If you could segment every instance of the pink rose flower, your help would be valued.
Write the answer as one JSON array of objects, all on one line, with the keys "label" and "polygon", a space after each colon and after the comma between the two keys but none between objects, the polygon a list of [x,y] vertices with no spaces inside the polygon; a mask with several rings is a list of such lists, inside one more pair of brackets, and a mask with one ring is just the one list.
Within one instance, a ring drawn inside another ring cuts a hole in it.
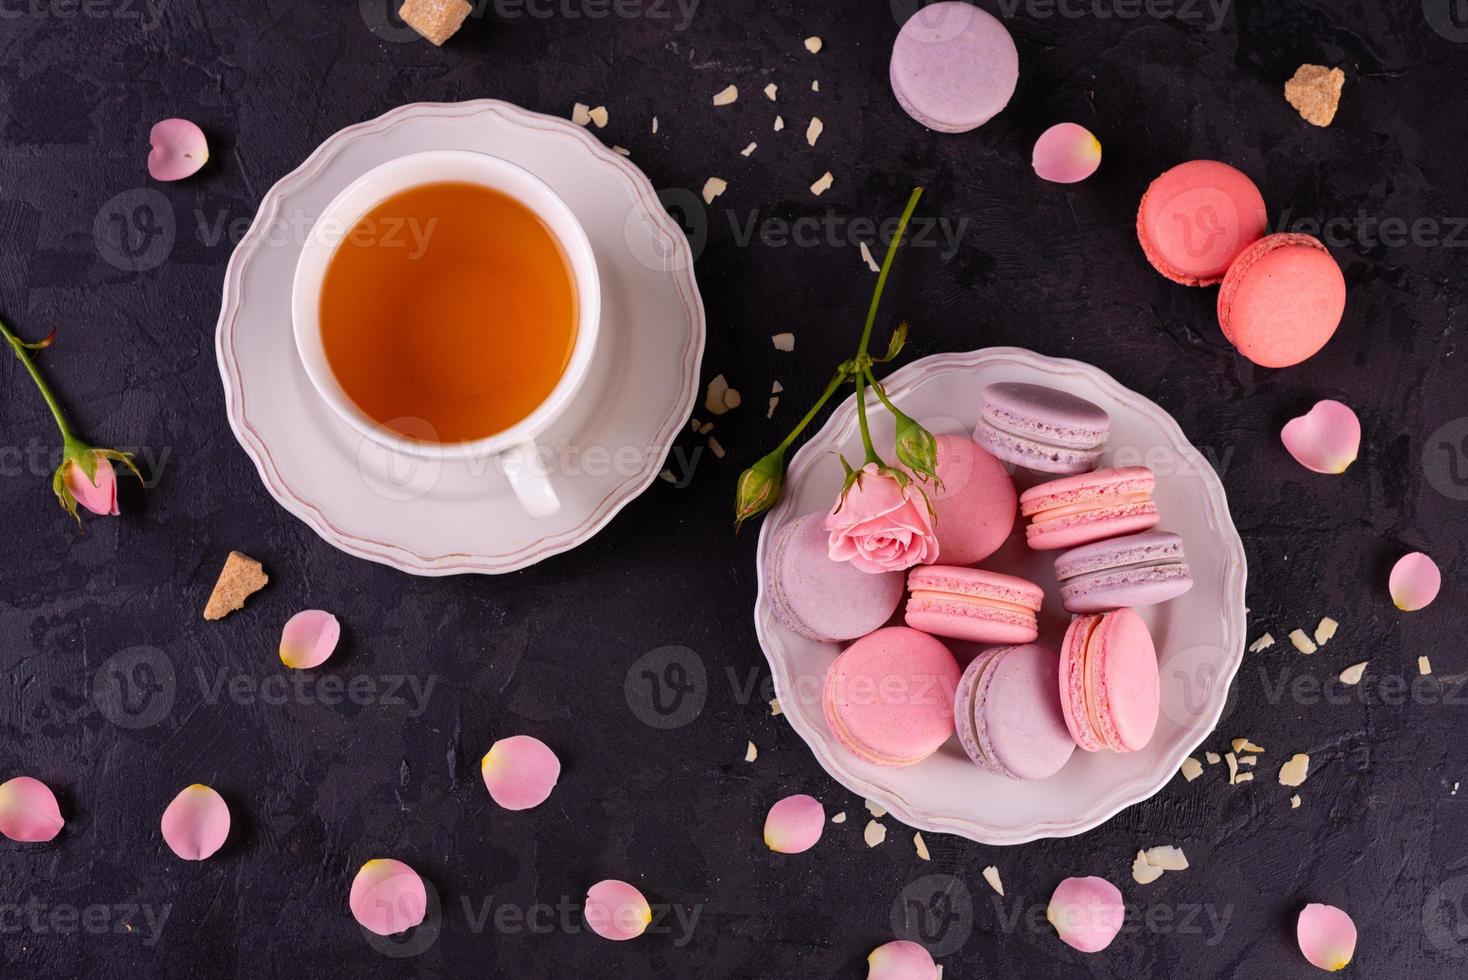
[{"label": "pink rose flower", "polygon": [[106,458],[99,455],[94,458],[95,478],[90,480],[78,461],[68,460],[63,466],[63,480],[65,487],[79,505],[94,514],[105,516],[119,516],[116,476],[112,463]]},{"label": "pink rose flower", "polygon": [[904,570],[919,564],[932,564],[937,561],[939,548],[928,503],[916,483],[909,479],[905,485],[889,472],[869,462],[857,476],[856,480],[825,520],[823,526],[829,533],[828,557],[836,561],[848,561],[864,572],[875,573]]}]

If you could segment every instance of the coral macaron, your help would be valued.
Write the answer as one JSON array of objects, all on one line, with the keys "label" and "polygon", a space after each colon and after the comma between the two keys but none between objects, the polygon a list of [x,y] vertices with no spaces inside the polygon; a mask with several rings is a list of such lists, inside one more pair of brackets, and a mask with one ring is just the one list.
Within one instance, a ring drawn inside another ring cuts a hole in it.
[{"label": "coral macaron", "polygon": [[1160,678],[1154,643],[1142,618],[1130,608],[1101,614],[1075,617],[1066,633],[1060,656],[1059,687],[1063,717],[1074,741],[1085,751],[1133,752],[1145,747],[1154,734],[1160,713]]},{"label": "coral macaron", "polygon": [[1151,182],[1141,201],[1137,219],[1137,237],[1147,259],[1164,277],[1184,285],[1205,286],[1220,283],[1238,255],[1266,233],[1267,217],[1264,199],[1251,179],[1236,168],[1216,161],[1194,160],[1173,167]]},{"label": "coral macaron", "polygon": [[1238,351],[1257,365],[1273,368],[1295,365],[1314,355],[1332,338],[1342,319],[1346,301],[1346,282],[1338,264],[1320,240],[1304,234],[1280,233],[1258,240],[1239,256],[1224,278],[1217,302],[1218,320],[1224,335]]},{"label": "coral macaron", "polygon": [[887,623],[900,604],[905,590],[903,572],[866,573],[849,562],[834,562],[828,555],[828,534],[822,526],[823,514],[815,513],[799,518],[779,530],[772,541],[766,565],[766,593],[775,616],[799,636],[819,642],[834,642],[859,638]]},{"label": "coral macaron", "polygon": [[926,633],[904,627],[886,627],[854,642],[833,662],[826,675],[823,694],[823,708],[827,725],[838,742],[859,758],[876,765],[894,767],[913,765],[935,753],[954,732],[953,703],[960,676],[959,666],[946,645]]},{"label": "coral macaron", "polygon": [[1038,613],[1045,593],[1038,585],[1018,577],[985,570],[945,565],[935,565],[912,569],[908,577],[909,596],[903,617],[908,626],[941,636],[984,643],[1030,643],[1038,636]]},{"label": "coral macaron", "polygon": [[1139,466],[1102,470],[1052,481],[1031,488],[1020,496],[1021,513],[1030,520],[1025,532],[1031,549],[1044,550],[1076,547],[1090,542],[1152,529],[1159,521],[1158,509],[1152,497],[1156,478],[1149,468]]},{"label": "coral macaron", "polygon": [[1002,382],[988,385],[981,394],[980,418],[974,434],[974,439],[1003,461],[1043,473],[1072,474],[1093,470],[1098,463],[1108,436],[1110,420],[1107,412],[1085,398],[1044,386],[1018,382]]},{"label": "coral macaron", "polygon": [[1064,608],[1071,613],[1092,613],[1113,609],[1151,605],[1178,597],[1191,589],[1194,581],[1184,553],[1182,540],[1177,534],[1161,531],[1151,531],[1095,542],[1063,552],[1054,560]]},{"label": "coral macaron", "polygon": [[1075,743],[1067,728],[1057,693],[1059,663],[1057,654],[1037,645],[993,648],[972,661],[960,681],[955,706],[955,721],[959,742],[976,766],[1018,780],[1048,779],[1062,768],[1074,753]]},{"label": "coral macaron", "polygon": [[1010,534],[1018,515],[1018,494],[1012,479],[1001,463],[983,447],[963,436],[943,435],[936,438],[937,484],[928,484],[925,490],[933,510],[935,531],[939,544],[939,561],[950,565],[972,565],[988,557],[1000,547]]}]

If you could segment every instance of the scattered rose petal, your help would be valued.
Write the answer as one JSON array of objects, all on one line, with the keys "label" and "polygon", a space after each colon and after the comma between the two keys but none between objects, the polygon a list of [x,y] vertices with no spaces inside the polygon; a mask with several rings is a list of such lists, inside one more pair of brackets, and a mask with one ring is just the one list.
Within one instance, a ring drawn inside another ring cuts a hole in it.
[{"label": "scattered rose petal", "polygon": [[1265,633],[1255,641],[1248,648],[1250,652],[1259,652],[1272,646],[1276,643],[1271,633]]},{"label": "scattered rose petal", "polygon": [[1033,149],[1032,166],[1038,176],[1047,181],[1064,184],[1076,183],[1089,177],[1099,168],[1102,155],[1101,145],[1092,133],[1078,124],[1066,122],[1051,127],[1040,136]]},{"label": "scattered rose petal", "polygon": [[1361,438],[1361,428],[1358,416],[1347,406],[1335,400],[1321,400],[1307,414],[1294,418],[1285,425],[1281,433],[1282,442],[1289,453],[1302,465],[1313,472],[1325,474],[1342,474],[1358,456]]},{"label": "scattered rose petal", "polygon": [[1308,655],[1316,652],[1318,648],[1306,633],[1301,629],[1295,629],[1288,635],[1291,642],[1300,653]]},{"label": "scattered rose petal", "polygon": [[354,878],[349,895],[349,906],[356,921],[366,930],[380,936],[390,936],[422,924],[426,914],[427,898],[424,882],[412,868],[402,862],[391,859],[373,859],[365,863]]},{"label": "scattered rose petal", "polygon": [[1306,780],[1309,770],[1310,757],[1306,754],[1301,753],[1293,755],[1281,768],[1279,775],[1279,784],[1292,788],[1299,787]]},{"label": "scattered rose petal", "polygon": [[834,181],[833,175],[828,171],[812,184],[810,189],[813,195],[820,196],[831,187]]},{"label": "scattered rose petal", "polygon": [[782,116],[777,115],[773,127],[774,131],[783,131],[785,124]]},{"label": "scattered rose petal", "polygon": [[983,869],[982,874],[985,880],[998,895],[1004,897],[1004,889],[997,866],[988,866]]},{"label": "scattered rose petal", "polygon": [[1389,586],[1391,596],[1399,610],[1411,612],[1424,608],[1435,599],[1441,587],[1441,574],[1437,566],[1429,556],[1420,552],[1414,552],[1403,557],[1397,562],[1390,573]]},{"label": "scattered rose petal", "polygon": [[1309,64],[1302,64],[1291,79],[1285,83],[1284,92],[1286,99],[1308,123],[1320,127],[1329,126],[1336,114],[1346,76],[1341,69]]},{"label": "scattered rose petal", "polygon": [[207,162],[209,154],[206,136],[194,122],[178,118],[170,118],[155,124],[150,133],[151,150],[147,162],[150,175],[159,181],[175,181],[191,176]]},{"label": "scattered rose petal", "polygon": [[795,336],[791,331],[772,335],[772,344],[776,350],[784,352],[790,352],[794,350],[795,344]]},{"label": "scattered rose petal", "polygon": [[294,615],[284,626],[279,649],[280,658],[287,667],[299,669],[317,667],[326,661],[336,648],[340,635],[340,624],[334,615],[320,610],[305,610]]},{"label": "scattered rose petal", "polygon": [[931,861],[930,853],[922,837],[921,833],[916,833],[913,839],[916,852],[920,859],[924,861]]},{"label": "scattered rose petal", "polygon": [[193,784],[180,792],[164,811],[161,822],[162,836],[171,850],[182,860],[199,861],[209,858],[223,846],[231,826],[230,812],[224,799],[213,788],[200,784]]},{"label": "scattered rose petal", "polygon": [[778,86],[774,83],[770,83],[765,86],[764,93],[770,101],[776,101],[778,92]]},{"label": "scattered rose petal", "polygon": [[1361,662],[1350,666],[1340,673],[1339,679],[1342,684],[1349,686],[1353,686],[1359,683],[1364,675],[1364,671],[1369,662]]},{"label": "scattered rose petal", "polygon": [[1337,621],[1329,617],[1324,617],[1314,630],[1314,640],[1317,645],[1324,646],[1336,635],[1339,625]]},{"label": "scattered rose petal", "polygon": [[1166,870],[1147,861],[1144,851],[1139,851],[1133,863],[1132,870],[1133,879],[1139,884],[1146,885],[1155,881],[1163,876]]},{"label": "scattered rose petal", "polygon": [[625,941],[637,938],[645,932],[652,919],[651,908],[643,895],[637,888],[623,881],[608,879],[593,885],[587,893],[583,915],[588,926],[598,935],[608,940]]},{"label": "scattered rose petal", "polygon": [[1350,916],[1341,909],[1328,905],[1313,903],[1307,905],[1300,915],[1297,924],[1297,940],[1302,953],[1311,964],[1323,970],[1333,972],[1343,969],[1352,961],[1357,939],[1357,930]]},{"label": "scattered rose petal", "polygon": [[1189,757],[1184,759],[1182,764],[1180,770],[1186,781],[1190,782],[1198,778],[1203,773],[1203,765],[1195,758]]},{"label": "scattered rose petal", "polygon": [[749,763],[756,761],[758,754],[758,748],[751,740],[747,744],[747,748],[745,756],[745,761]]},{"label": "scattered rose petal", "polygon": [[46,842],[55,838],[64,825],[54,793],[43,783],[31,777],[19,776],[0,784],[0,834],[13,841],[28,843]]},{"label": "scattered rose petal", "polygon": [[1097,877],[1067,878],[1057,888],[1047,909],[1047,919],[1056,929],[1062,941],[1081,952],[1092,953],[1104,950],[1113,940],[1123,925],[1125,910],[1121,892],[1107,880]]},{"label": "scattered rose petal", "polygon": [[716,177],[709,177],[705,183],[702,194],[706,204],[712,204],[713,200],[724,193],[728,185],[724,179]]},{"label": "scattered rose petal", "polygon": [[599,128],[604,128],[608,125],[609,119],[609,114],[607,109],[603,105],[589,110],[589,119]]},{"label": "scattered rose petal", "polygon": [[818,36],[812,36],[805,39],[804,44],[805,48],[812,54],[819,53],[823,46],[823,40]]},{"label": "scattered rose petal", "polygon": [[1432,666],[1428,656],[1423,655],[1418,657],[1418,667],[1420,675],[1428,675],[1432,674]]},{"label": "scattered rose petal", "polygon": [[818,140],[824,129],[824,122],[818,117],[812,117],[808,126],[806,137],[809,146],[814,147]]},{"label": "scattered rose petal", "polygon": [[872,951],[867,958],[869,969],[867,980],[937,980],[939,973],[933,958],[925,948],[911,941],[893,941]]},{"label": "scattered rose petal", "polygon": [[768,813],[764,828],[764,840],[769,849],[778,853],[791,854],[801,853],[810,849],[818,842],[824,829],[825,813],[821,803],[809,795],[797,794],[781,800],[772,806]]},{"label": "scattered rose petal", "polygon": [[865,827],[863,836],[865,842],[869,848],[875,848],[885,841],[887,834],[886,826],[872,819]]},{"label": "scattered rose petal", "polygon": [[713,106],[725,106],[734,103],[738,98],[738,90],[737,86],[731,84],[712,97]]},{"label": "scattered rose petal", "polygon": [[846,822],[847,816],[844,811],[838,813],[830,819],[833,824],[842,824]]},{"label": "scattered rose petal", "polygon": [[483,758],[481,768],[483,779],[492,798],[499,806],[512,811],[521,811],[537,807],[546,800],[557,783],[562,766],[554,752],[540,740],[530,736],[519,735],[496,741]]}]

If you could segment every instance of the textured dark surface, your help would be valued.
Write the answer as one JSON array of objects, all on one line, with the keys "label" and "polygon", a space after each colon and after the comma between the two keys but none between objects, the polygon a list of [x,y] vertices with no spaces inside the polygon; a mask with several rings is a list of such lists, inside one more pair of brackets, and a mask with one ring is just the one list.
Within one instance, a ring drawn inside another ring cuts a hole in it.
[{"label": "textured dark surface", "polygon": [[[124,516],[72,526],[49,495],[50,420],[9,353],[0,358],[0,726],[0,775],[33,774],[57,789],[69,824],[51,845],[0,844],[0,937],[6,976],[453,975],[552,977],[862,977],[867,951],[893,936],[893,907],[936,884],[958,900],[926,938],[943,947],[946,977],[1270,978],[1314,975],[1295,950],[1292,922],[1306,900],[1345,906],[1362,929],[1355,976],[1462,977],[1468,962],[1468,752],[1463,569],[1468,482],[1463,353],[1468,37],[1443,0],[1251,2],[1185,24],[1124,0],[1020,4],[1011,18],[1023,72],[1011,106],[977,134],[939,137],[909,121],[889,96],[885,60],[898,23],[887,3],[705,2],[688,22],[669,4],[596,20],[592,0],[492,7],[440,51],[383,26],[383,2],[115,4],[6,3],[0,23],[0,312],[30,337],[63,326],[43,364],[83,429],[98,443],[143,448],[157,485],[124,487]],[[752,629],[755,535],[729,533],[730,486],[851,350],[871,282],[846,223],[892,216],[915,181],[929,187],[920,214],[964,227],[956,247],[905,250],[885,310],[915,322],[909,357],[1000,343],[1089,360],[1166,408],[1218,460],[1250,559],[1250,637],[1339,618],[1339,637],[1308,661],[1285,645],[1247,660],[1213,749],[1245,734],[1269,749],[1253,785],[1181,781],[1083,837],[1000,850],[931,834],[929,865],[891,818],[887,844],[866,848],[862,804],[824,775],[798,737],[766,708],[768,675]],[[336,553],[270,500],[228,428],[212,345],[224,264],[266,189],[334,131],[410,101],[497,97],[561,116],[578,100],[611,110],[602,139],[625,146],[658,187],[699,189],[715,173],[731,185],[710,211],[698,272],[710,321],[704,379],[722,371],[747,399],[715,429],[729,457],[704,455],[687,489],[657,483],[583,548],[507,578],[418,579]],[[1195,155],[1225,159],[1257,178],[1278,228],[1337,218],[1332,246],[1350,284],[1346,321],[1324,353],[1289,371],[1257,370],[1235,355],[1215,328],[1212,291],[1172,286],[1145,265],[1132,233],[1135,204],[1150,177]],[[346,912],[347,886],[361,861],[380,854],[410,861],[442,895],[440,932],[375,949]],[[321,689],[273,690],[279,624],[309,605],[336,610],[347,628],[342,652],[316,676],[377,685],[368,703],[315,704]],[[1058,943],[1041,912],[1058,880],[1099,873],[1121,884],[1139,916],[1110,950],[1087,958]],[[477,761],[493,739],[522,731],[545,738],[566,762],[561,787],[540,810],[512,816],[488,802]],[[1309,476],[1281,451],[1278,428],[1322,396],[1349,401],[1365,426],[1361,460],[1340,478]],[[601,877],[625,877],[697,922],[616,947],[583,932],[572,906]],[[702,710],[673,731],[642,724],[623,695],[629,668],[648,651],[671,644],[704,669]],[[157,818],[175,792],[195,780],[215,785],[232,804],[236,828],[222,853],[199,866],[177,861],[160,841]],[[141,187],[161,192],[176,218],[176,241],[153,269],[126,272],[106,259],[115,195]],[[1072,189],[1039,184],[1028,169],[1033,139],[1063,118],[1087,124],[1106,146],[1101,172]],[[759,839],[768,804],[802,790],[850,816],[806,856],[772,856]],[[179,114],[208,130],[214,158],[195,179],[159,186],[145,175],[148,126]],[[1346,98],[1331,129],[1309,128],[1282,99],[1282,82],[1304,61],[1343,66]],[[198,613],[230,548],[261,558],[273,581],[240,615],[206,624]],[[1391,561],[1421,547],[1444,566],[1444,595],[1424,613],[1398,614],[1384,591]],[[740,240],[750,219],[828,218],[837,238],[808,247]],[[1193,866],[1142,889],[1128,875],[1139,846],[1182,845]],[[1299,811],[1274,773],[1297,750],[1314,759]],[[1361,688],[1290,686],[1371,659]],[[776,422],[765,421],[762,396],[775,377],[787,388]],[[997,901],[979,876],[988,863],[1001,867],[1009,896]],[[1438,682],[1401,692],[1430,654]],[[795,354],[773,352],[770,333],[796,331]],[[714,110],[709,96],[735,82],[740,102]],[[802,140],[810,114],[827,123],[817,149]],[[837,181],[819,200],[806,187],[827,168]],[[533,927],[496,909],[542,907]]]}]

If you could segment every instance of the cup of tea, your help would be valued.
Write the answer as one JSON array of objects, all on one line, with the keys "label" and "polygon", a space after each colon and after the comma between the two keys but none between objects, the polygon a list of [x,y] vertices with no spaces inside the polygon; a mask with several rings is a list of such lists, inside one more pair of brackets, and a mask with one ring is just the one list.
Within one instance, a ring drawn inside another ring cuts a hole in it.
[{"label": "cup of tea", "polygon": [[475,151],[439,150],[398,157],[366,173],[338,195],[314,224],[296,266],[292,298],[294,335],[301,362],[320,397],[353,429],[389,450],[417,457],[497,460],[525,511],[534,519],[554,514],[561,506],[535,441],[571,405],[586,377],[598,337],[601,297],[596,260],[584,230],[565,202],[537,176],[508,161]]}]

